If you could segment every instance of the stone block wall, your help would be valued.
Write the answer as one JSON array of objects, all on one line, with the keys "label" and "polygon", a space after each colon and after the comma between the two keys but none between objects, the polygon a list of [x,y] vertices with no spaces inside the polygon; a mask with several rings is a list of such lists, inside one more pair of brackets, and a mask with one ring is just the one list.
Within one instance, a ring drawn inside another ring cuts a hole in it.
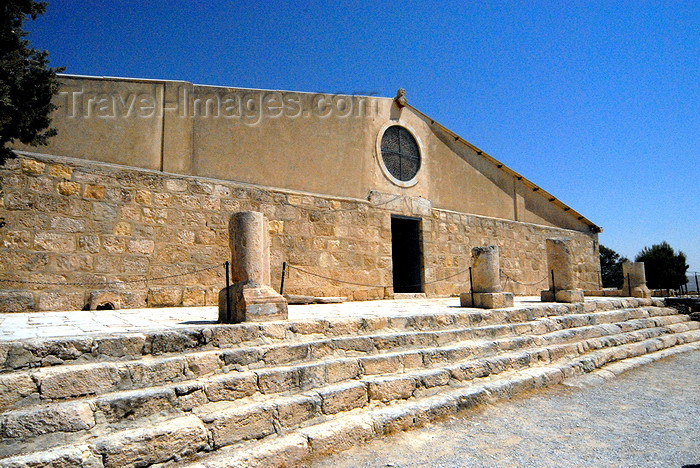
[{"label": "stone block wall", "polygon": [[[285,284],[286,293],[325,296],[345,296],[353,300],[379,299],[392,293],[391,214],[420,216],[423,246],[425,292],[431,295],[455,295],[468,289],[468,268],[472,246],[495,244],[500,247],[505,290],[520,294],[535,294],[547,284],[545,241],[546,237],[572,237],[577,245],[577,272],[582,282],[598,283],[598,235],[446,211],[431,207],[427,200],[391,196],[388,202],[379,197],[362,200],[309,194],[204,178],[184,176],[54,156],[24,154],[0,167],[0,279],[18,282],[0,281],[0,311],[53,310],[81,310],[106,298],[122,307],[190,305],[216,305],[218,291],[224,286],[223,262],[230,258],[228,243],[228,219],[232,212],[246,210],[261,211],[270,220],[272,287],[279,288],[283,260],[293,265]],[[336,283],[309,273],[361,284]]]}]

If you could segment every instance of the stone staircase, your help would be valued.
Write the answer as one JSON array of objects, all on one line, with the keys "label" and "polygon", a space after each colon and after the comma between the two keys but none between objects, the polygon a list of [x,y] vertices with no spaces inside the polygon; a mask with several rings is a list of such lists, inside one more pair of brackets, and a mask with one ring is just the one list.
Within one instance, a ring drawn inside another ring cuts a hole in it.
[{"label": "stone staircase", "polygon": [[368,439],[403,430],[464,411],[480,403],[555,384],[586,373],[600,377],[679,352],[700,349],[700,324],[652,299],[599,299],[577,304],[536,304],[497,310],[452,308],[381,316],[199,326],[168,331],[0,342],[0,467],[70,467],[189,466],[194,467],[293,466],[310,457],[340,451]]}]

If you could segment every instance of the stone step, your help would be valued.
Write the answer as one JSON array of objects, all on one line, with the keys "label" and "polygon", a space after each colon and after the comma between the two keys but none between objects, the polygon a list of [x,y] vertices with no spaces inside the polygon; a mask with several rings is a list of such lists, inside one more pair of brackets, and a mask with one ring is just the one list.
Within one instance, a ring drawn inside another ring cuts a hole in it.
[{"label": "stone step", "polygon": [[[329,363],[322,362],[330,379],[343,378],[354,378],[361,372],[368,374],[395,371],[395,366],[414,367],[416,361],[436,359],[425,353],[446,354],[451,360],[476,354],[517,348],[528,342],[539,344],[612,333],[643,327],[662,326],[688,320],[685,316],[677,314],[643,319],[632,319],[617,324],[593,325],[561,330],[561,326],[570,326],[591,322],[590,317],[580,316],[576,320],[531,322],[526,330],[536,335],[526,337],[516,336],[512,339],[484,342],[463,340],[454,345],[444,347],[439,353],[432,350],[394,354],[385,352],[393,346],[403,349],[420,348],[472,336],[497,335],[501,333],[485,333],[482,328],[460,330],[446,335],[441,332],[414,332],[403,335],[379,335],[355,338],[339,338],[335,341],[322,340],[311,344],[276,345],[256,348],[202,352],[176,357],[148,357],[139,361],[120,363],[101,363],[45,368],[0,376],[0,385],[7,389],[0,398],[0,407],[7,409],[92,394],[104,394],[126,389],[168,385],[174,382],[183,382],[227,371],[257,369],[260,361],[270,363],[313,360],[317,365],[307,366],[304,372],[309,375],[318,374],[318,361],[323,358],[327,360],[339,351],[360,356],[360,371],[354,363],[340,360]],[[276,371],[257,373],[240,374],[235,380],[229,373],[218,379],[214,377],[198,386],[190,384],[173,386],[170,391],[192,398],[199,397],[203,391],[210,395],[223,385],[233,386],[231,391],[247,394],[245,388],[254,390],[259,378],[265,389],[262,393],[269,393],[275,386]],[[640,315],[615,311],[615,318],[622,319]],[[607,322],[608,317],[596,317],[597,321]],[[385,354],[376,356],[367,355],[380,351]],[[330,376],[338,372],[342,374],[337,377]],[[143,400],[137,391],[137,400]],[[509,335],[515,334],[515,330],[511,329]],[[348,374],[348,366],[354,366]]]},{"label": "stone step", "polygon": [[[499,375],[497,379],[490,377],[473,381],[470,385],[449,389],[439,394],[403,401],[398,404],[372,408],[362,412],[343,416],[251,443],[241,443],[220,449],[210,454],[202,453],[195,456],[186,464],[177,465],[192,468],[286,467],[299,465],[315,456],[328,455],[363,443],[368,440],[419,427],[427,423],[465,412],[483,403],[511,397],[525,391],[556,385],[585,373],[587,366],[582,362],[556,364]],[[606,368],[615,368],[619,372],[678,353],[700,350],[700,343],[696,341],[688,344],[680,344],[638,357],[631,349],[626,356],[609,364],[601,362],[600,367],[591,372],[609,372]]]},{"label": "stone step", "polygon": [[[537,367],[522,369],[500,367],[503,362],[523,362],[515,355],[503,355],[484,360],[482,367],[498,371],[475,375],[467,380],[440,385],[441,392],[431,395],[417,393],[419,379],[412,375],[412,390],[400,392],[394,385],[392,398],[373,398],[372,384],[384,385],[383,377],[331,386],[310,394],[290,396],[264,402],[251,403],[243,407],[217,407],[213,405],[194,413],[199,417],[185,416],[158,422],[148,421],[143,425],[54,448],[0,460],[1,467],[49,465],[55,457],[80,459],[80,466],[88,466],[87,461],[99,456],[106,466],[144,466],[171,461],[178,466],[182,465],[181,457],[198,452],[197,457],[205,457],[203,463],[191,466],[240,466],[211,464],[230,463],[250,454],[240,445],[243,441],[252,440],[261,445],[253,449],[253,453],[268,453],[267,445],[295,434],[304,436],[311,454],[324,454],[348,447],[348,440],[334,441],[336,437],[350,437],[353,443],[360,441],[357,436],[367,430],[357,426],[357,421],[366,421],[365,417],[355,413],[359,410],[372,417],[370,428],[373,437],[411,428],[422,423],[453,414],[488,398],[509,397],[522,391],[558,383],[564,378],[598,369],[609,363],[700,340],[700,330],[688,332],[592,352],[572,360],[562,360]],[[266,466],[275,466],[276,461],[265,457]],[[329,420],[328,416],[340,413],[340,417]],[[256,442],[274,434],[270,441]],[[394,404],[383,408],[379,401]],[[218,450],[208,458],[204,452]],[[277,434],[288,434],[280,439]]]},{"label": "stone step", "polygon": [[[362,371],[369,366],[361,358],[318,363],[290,368],[264,369],[256,372],[224,374],[208,380],[139,391],[127,391],[88,400],[39,406],[34,409],[8,412],[0,418],[1,434],[5,442],[0,457],[27,451],[27,440],[38,439],[29,443],[46,447],[54,433],[68,434],[75,443],[79,432],[103,432],[118,429],[119,423],[156,416],[173,418],[191,411],[201,417],[213,434],[215,447],[233,443],[231,437],[249,430],[248,425],[253,423],[253,433],[246,436],[256,438],[274,431],[275,424],[282,426],[305,420],[319,412],[326,415],[348,410],[371,401],[389,401],[400,398],[409,398],[430,389],[506,371],[573,357],[583,352],[663,335],[670,330],[660,327],[604,336],[612,332],[619,332],[619,328],[598,326],[595,335],[587,334],[588,340],[571,342],[571,336],[560,335],[558,340],[548,339],[544,348],[535,348],[532,340],[521,339],[519,343],[530,348],[517,351],[520,347],[509,344],[499,346],[498,342],[484,342],[483,350],[490,350],[491,357],[481,357],[483,353],[474,352],[473,343],[469,343],[470,351],[462,354],[440,348],[428,348],[417,353],[396,354],[384,363],[374,363],[374,376]],[[408,362],[407,356],[416,356],[420,358],[407,367],[386,364]],[[279,399],[279,394],[291,391],[307,393]],[[298,373],[298,378],[290,377],[289,371]],[[231,426],[236,428],[231,436]],[[62,443],[61,438],[52,443]],[[276,417],[281,419],[273,424]]]},{"label": "stone step", "polygon": [[132,428],[96,437],[86,443],[71,443],[50,449],[40,449],[35,452],[0,460],[0,467],[4,468],[49,466],[104,467],[148,466],[174,459],[179,459],[190,454],[210,449],[207,430],[200,419],[194,416],[184,416],[155,424]]},{"label": "stone step", "polygon": [[418,331],[378,334],[349,337],[323,338],[300,343],[288,343],[284,341],[278,344],[192,352],[184,355],[146,356],[138,360],[114,362],[91,362],[19,371],[0,375],[0,389],[7,389],[0,398],[0,411],[39,402],[81,397],[85,395],[101,394],[134,388],[142,388],[188,380],[233,369],[249,369],[295,362],[316,360],[333,355],[337,357],[378,353],[393,348],[413,348],[444,345],[451,342],[461,342],[471,339],[528,334],[536,335],[571,327],[583,328],[590,323],[603,324],[625,319],[628,327],[636,318],[654,316],[657,324],[689,320],[672,309],[648,307],[641,309],[624,309],[594,313],[539,318],[531,321],[512,324],[430,331]]},{"label": "stone step", "polygon": [[[139,333],[104,334],[44,339],[30,339],[11,341],[0,341],[0,374],[20,369],[57,366],[68,363],[83,363],[93,361],[108,361],[131,360],[150,355],[177,354],[190,351],[261,345],[282,340],[302,340],[306,337],[323,335],[329,337],[372,334],[382,330],[386,332],[422,331],[473,326],[498,325],[536,320],[537,318],[645,307],[664,309],[663,301],[647,299],[629,299],[613,301],[592,301],[580,304],[551,304],[493,310],[464,309],[456,307],[454,312],[421,312],[379,317],[360,317],[316,319],[229,325],[214,325],[163,330],[146,331]],[[675,309],[669,309],[668,313],[674,313]]]},{"label": "stone step", "polygon": [[[153,389],[121,392],[56,404],[53,413],[49,404],[39,407],[43,413],[7,412],[0,425],[7,436],[3,441],[5,448],[8,439],[23,439],[15,448],[15,454],[32,452],[31,443],[59,437],[51,444],[38,443],[44,457],[50,452],[76,454],[76,447],[87,446],[95,453],[93,445],[108,433],[121,434],[124,441],[158,440],[160,432],[169,433],[170,422],[185,417],[196,417],[210,431],[203,451],[240,443],[236,439],[246,425],[240,421],[258,421],[264,433],[271,435],[299,426],[313,425],[336,414],[360,410],[384,402],[421,398],[488,375],[495,376],[514,369],[551,364],[552,360],[570,360],[583,353],[593,353],[606,346],[617,346],[617,351],[595,354],[578,364],[581,368],[600,365],[606,360],[618,359],[628,351],[619,346],[645,342],[635,350],[640,353],[698,338],[697,323],[688,321],[684,316],[664,315],[665,310],[639,311],[628,313],[611,309],[613,314],[602,313],[597,317],[571,313],[569,319],[541,319],[536,331],[542,335],[500,337],[495,340],[468,340],[456,346],[432,346],[373,355],[361,354],[356,357],[298,363],[289,374],[289,367],[261,368],[234,373],[214,375]],[[139,450],[125,442],[111,446],[133,458]],[[170,363],[174,357],[167,356],[156,359],[149,355],[144,361],[154,369],[154,362]],[[485,336],[499,335],[502,331],[487,331],[488,327],[477,327]],[[593,321],[603,321],[601,325],[582,325]],[[455,364],[454,359],[465,359],[469,362]],[[263,437],[254,432],[248,438]],[[187,453],[187,448],[172,453]],[[626,321],[611,324],[612,319]],[[206,350],[203,355],[217,354]],[[273,413],[262,409],[273,407]],[[107,458],[103,449],[101,459]],[[270,433],[270,414],[273,421]],[[280,395],[292,391],[297,394]]]}]

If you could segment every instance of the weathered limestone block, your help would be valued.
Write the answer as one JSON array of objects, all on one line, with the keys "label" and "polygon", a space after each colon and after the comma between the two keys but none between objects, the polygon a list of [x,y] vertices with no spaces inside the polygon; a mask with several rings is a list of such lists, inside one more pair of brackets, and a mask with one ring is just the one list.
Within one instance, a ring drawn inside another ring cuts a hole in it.
[{"label": "weathered limestone block", "polygon": [[199,353],[187,357],[187,367],[188,375],[198,376],[203,376],[215,373],[221,371],[222,362],[217,352],[210,352],[208,353]]},{"label": "weathered limestone block", "polygon": [[182,301],[182,289],[178,287],[155,287],[148,290],[147,302],[149,307],[172,307],[181,305]]},{"label": "weathered limestone block", "polygon": [[355,378],[360,375],[361,371],[360,365],[357,360],[339,359],[341,360],[330,361],[325,363],[327,380],[328,383],[333,383]]},{"label": "weathered limestone block", "polygon": [[301,344],[295,345],[289,344],[287,345],[274,347],[264,352],[262,359],[268,364],[273,365],[279,365],[295,361],[302,360],[308,357],[309,353],[309,344]]},{"label": "weathered limestone block", "polygon": [[374,340],[370,337],[364,337],[355,337],[341,338],[334,340],[334,345],[337,350],[354,351],[365,353],[370,352],[374,350]]},{"label": "weathered limestone block", "polygon": [[35,244],[40,249],[60,253],[71,252],[75,251],[76,247],[75,239],[72,235],[41,232],[36,234],[35,239]]},{"label": "weathered limestone block", "polygon": [[218,448],[238,442],[242,440],[257,439],[275,433],[273,418],[273,407],[262,404],[256,404],[239,408],[230,408],[199,415],[206,425],[212,432],[214,447]]},{"label": "weathered limestone block", "polygon": [[84,186],[83,195],[84,198],[97,199],[99,200],[104,199],[105,193],[105,185],[97,185],[89,184]]},{"label": "weathered limestone block", "polygon": [[209,402],[201,384],[197,383],[191,383],[185,384],[175,387],[175,391],[177,396],[177,401],[180,409],[184,411],[191,411],[195,408],[203,405]]},{"label": "weathered limestone block", "polygon": [[369,381],[369,396],[371,400],[378,400],[384,402],[400,399],[406,399],[412,396],[416,386],[414,379],[409,376],[403,377],[393,377],[380,378]]},{"label": "weathered limestone block", "polygon": [[255,394],[258,390],[257,381],[257,377],[254,373],[238,372],[232,372],[225,374],[219,375],[209,379],[205,385],[205,392],[209,400],[213,402],[218,401],[231,401]]},{"label": "weathered limestone block", "polygon": [[208,446],[207,437],[207,431],[200,419],[194,416],[186,416],[168,421],[153,427],[148,427],[123,431],[100,438],[95,443],[97,453],[102,454],[105,467],[147,466],[177,458],[202,450]]},{"label": "weathered limestone block", "polygon": [[509,292],[502,292],[500,293],[474,293],[474,300],[472,303],[472,297],[471,293],[460,293],[460,303],[461,307],[474,307],[487,309],[491,309],[508,307],[512,307],[514,302],[513,294]]},{"label": "weathered limestone block", "polygon": [[182,380],[186,375],[185,370],[187,363],[186,357],[182,356],[175,357],[151,362],[148,361],[129,363],[127,367],[133,383],[141,386],[156,385]]},{"label": "weathered limestone block", "polygon": [[268,394],[279,393],[296,389],[299,385],[299,371],[293,368],[274,368],[270,369],[265,369],[255,372],[258,377],[258,383],[261,393]]},{"label": "weathered limestone block", "polygon": [[70,180],[72,173],[72,168],[69,167],[62,164],[51,164],[49,167],[49,176],[54,177],[59,179],[63,179]]},{"label": "weathered limestone block", "polygon": [[39,304],[38,309],[42,311],[61,311],[82,310],[85,304],[83,292],[48,291],[39,293]]},{"label": "weathered limestone block", "polygon": [[22,169],[26,174],[33,175],[40,175],[44,173],[45,167],[45,163],[31,159],[22,159]]},{"label": "weathered limestone block", "polygon": [[458,404],[455,398],[445,398],[439,394],[419,402],[414,408],[414,415],[417,427],[428,423],[451,416],[457,413],[458,409]]},{"label": "weathered limestone block", "polygon": [[2,343],[2,353],[4,357],[4,368],[15,369],[40,366],[41,356],[36,354],[36,347],[30,342],[13,342],[9,343]]},{"label": "weathered limestone block", "polygon": [[327,334],[330,336],[336,336],[351,335],[359,333],[363,324],[363,320],[357,317],[339,318],[334,317],[328,321],[328,327]]},{"label": "weathered limestone block", "polygon": [[57,188],[59,193],[66,196],[75,195],[79,193],[81,188],[80,184],[74,182],[67,181],[63,182],[59,182]]},{"label": "weathered limestone block", "polygon": [[541,292],[541,302],[554,302],[575,303],[584,301],[584,290],[556,290],[556,298],[551,290],[545,290]]},{"label": "weathered limestone block", "polygon": [[563,238],[551,239],[546,239],[546,244],[548,272],[549,290],[541,291],[541,300],[544,302],[565,302],[570,303],[579,302],[583,302],[584,298],[583,290],[577,288],[574,267],[574,244],[572,240],[568,238]]},{"label": "weathered limestone block", "polygon": [[101,457],[92,452],[89,445],[71,445],[50,450],[3,459],[2,464],[2,468],[25,468],[29,467],[60,468],[104,468]]},{"label": "weathered limestone block", "polygon": [[231,272],[233,284],[228,289],[224,288],[219,294],[219,323],[239,323],[245,321],[261,321],[287,319],[287,300],[270,287],[270,254],[269,231],[265,217],[259,212],[248,211],[233,214],[230,219],[229,228],[229,241],[232,254]]},{"label": "weathered limestone block", "polygon": [[311,449],[312,455],[322,455],[344,450],[361,444],[374,437],[374,425],[372,419],[367,415],[360,414],[346,417],[339,420],[333,420],[306,428],[300,431],[308,438]]},{"label": "weathered limestone block", "polygon": [[352,381],[323,389],[319,393],[322,399],[322,409],[324,414],[335,414],[344,411],[348,411],[355,408],[363,407],[368,404],[368,398],[367,387],[363,382]]},{"label": "weathered limestone block", "polygon": [[204,288],[198,287],[188,287],[183,290],[183,298],[182,302],[183,306],[200,306],[206,303],[205,297],[206,291]]},{"label": "weathered limestone block", "polygon": [[382,356],[377,356],[365,357],[360,360],[365,375],[373,375],[398,372],[402,367],[401,360],[399,355],[386,355]]},{"label": "weathered limestone block", "polygon": [[35,301],[33,293],[28,291],[16,290],[4,290],[0,292],[0,313],[17,312],[23,312],[35,310]]},{"label": "weathered limestone block", "polygon": [[375,411],[373,417],[375,428],[378,434],[389,435],[401,431],[405,431],[410,429],[416,425],[415,412],[413,408],[409,408],[402,406],[389,406],[379,411]]},{"label": "weathered limestone block", "polygon": [[144,389],[126,394],[111,394],[96,400],[94,405],[98,412],[98,417],[109,422],[118,422],[125,419],[134,420],[163,412],[173,412],[177,405],[175,391],[171,388],[155,388],[153,389]]},{"label": "weathered limestone block", "polygon": [[178,331],[172,330],[165,330],[163,331],[155,331],[148,337],[146,346],[149,348],[151,354],[175,353],[201,346],[204,342],[205,336],[195,331],[183,330]]},{"label": "weathered limestone block", "polygon": [[70,403],[45,407],[39,410],[29,410],[10,413],[3,415],[0,425],[2,429],[1,433],[3,438],[27,438],[54,432],[75,432],[89,429],[95,425],[95,420],[93,412],[88,403]]},{"label": "weathered limestone block", "polygon": [[415,369],[423,366],[423,359],[422,354],[418,351],[413,351],[415,352],[410,352],[402,355],[402,364],[405,370],[411,369]]},{"label": "weathered limestone block", "polygon": [[42,398],[49,399],[60,399],[85,395],[102,393],[115,390],[126,376],[116,365],[109,363],[108,364],[72,366],[68,370],[61,368],[49,368],[39,370],[34,377],[38,381]]},{"label": "weathered limestone block", "polygon": [[21,373],[0,375],[0,411],[6,411],[30,395],[34,394],[38,394],[38,388],[35,382],[29,375]]},{"label": "weathered limestone block", "polygon": [[325,366],[321,363],[315,363],[313,364],[297,367],[299,374],[299,388],[304,389],[313,389],[325,385],[326,381]]},{"label": "weathered limestone block", "polygon": [[[261,446],[254,445],[249,448],[239,448],[234,451],[208,456],[206,468],[224,468],[235,467],[260,468],[305,466],[301,461],[306,459],[310,454],[310,448],[306,437],[296,432],[267,441]],[[204,468],[204,465],[192,465],[192,468]]]},{"label": "weathered limestone block", "polygon": [[277,412],[278,419],[281,425],[287,427],[295,427],[303,422],[308,420],[320,414],[321,400],[317,395],[298,395],[294,396],[275,399],[275,405]]},{"label": "weathered limestone block", "polygon": [[408,200],[410,200],[412,214],[419,216],[430,216],[432,213],[432,205],[430,200],[419,197],[412,197]]},{"label": "weathered limestone block", "polygon": [[[243,284],[230,285],[228,296],[225,288],[219,292],[219,323],[237,323],[248,321],[282,320],[287,318],[287,303],[285,299],[269,286],[265,286],[253,288],[247,287]],[[227,309],[227,297],[230,301]]]},{"label": "weathered limestone block", "polygon": [[446,370],[438,369],[426,374],[421,377],[421,385],[426,388],[429,388],[447,385],[450,379],[450,373]]},{"label": "weathered limestone block", "polygon": [[460,293],[460,305],[463,307],[475,307],[491,309],[493,308],[512,307],[513,303],[513,293],[503,293],[500,278],[500,269],[499,250],[498,246],[491,245],[483,247],[476,247],[472,249],[472,291],[467,293]]},{"label": "weathered limestone block", "polygon": [[624,284],[621,292],[632,297],[647,298],[651,298],[651,293],[649,289],[646,285],[645,270],[644,262],[625,262],[623,265]]}]

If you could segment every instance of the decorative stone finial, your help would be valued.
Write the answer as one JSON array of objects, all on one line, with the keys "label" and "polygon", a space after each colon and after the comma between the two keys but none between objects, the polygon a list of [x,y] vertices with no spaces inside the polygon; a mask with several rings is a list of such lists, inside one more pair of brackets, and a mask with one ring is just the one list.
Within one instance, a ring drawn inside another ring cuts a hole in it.
[{"label": "decorative stone finial", "polygon": [[399,108],[400,108],[404,107],[408,105],[408,101],[406,97],[406,91],[404,88],[400,88],[397,90],[397,94],[394,100]]}]

